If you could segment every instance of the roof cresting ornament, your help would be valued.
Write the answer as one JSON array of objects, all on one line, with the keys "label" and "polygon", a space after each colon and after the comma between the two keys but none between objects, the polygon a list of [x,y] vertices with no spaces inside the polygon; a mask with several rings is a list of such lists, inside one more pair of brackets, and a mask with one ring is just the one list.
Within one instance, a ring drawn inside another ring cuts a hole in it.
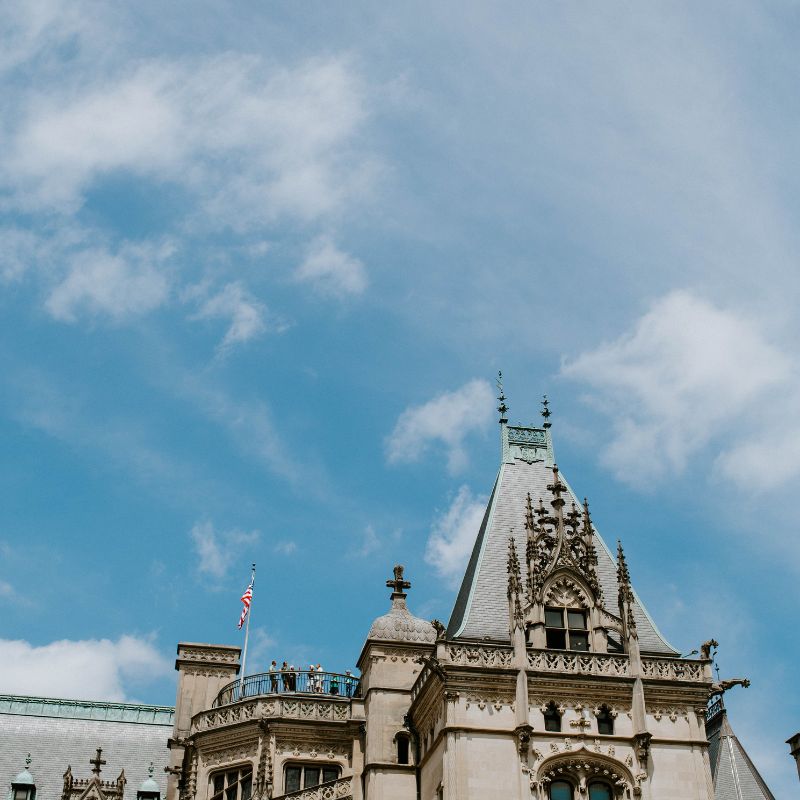
[{"label": "roof cresting ornament", "polygon": [[509,409],[506,404],[506,398],[504,394],[502,372],[498,370],[498,375],[496,382],[497,389],[499,393],[497,398],[499,402],[498,411],[500,414],[500,423],[507,422],[507,413]]}]

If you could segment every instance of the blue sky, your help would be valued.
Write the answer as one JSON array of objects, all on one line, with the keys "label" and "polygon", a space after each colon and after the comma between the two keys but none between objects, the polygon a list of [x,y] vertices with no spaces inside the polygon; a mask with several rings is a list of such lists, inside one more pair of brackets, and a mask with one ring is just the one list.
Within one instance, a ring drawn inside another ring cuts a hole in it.
[{"label": "blue sky", "polygon": [[1,4],[0,73],[5,112],[0,123],[0,428],[4,445],[0,459],[0,676],[4,691],[173,702],[172,654],[177,640],[237,643],[238,600],[253,559],[259,566],[253,622],[253,668],[274,658],[351,668],[372,619],[387,608],[386,579],[397,560],[407,565],[414,611],[445,619],[499,461],[493,377],[502,368],[513,422],[535,421],[542,392],[551,396],[558,463],[578,493],[587,495],[606,541],[623,538],[637,590],[669,640],[686,653],[714,635],[724,676],[749,675],[753,687],[729,694],[732,722],[778,797],[790,796],[796,779],[784,740],[798,728],[796,604],[800,557],[793,499],[800,486],[798,198],[798,10],[793,4],[621,5],[408,3],[394,10],[373,4],[180,2],[123,4],[34,0]]}]

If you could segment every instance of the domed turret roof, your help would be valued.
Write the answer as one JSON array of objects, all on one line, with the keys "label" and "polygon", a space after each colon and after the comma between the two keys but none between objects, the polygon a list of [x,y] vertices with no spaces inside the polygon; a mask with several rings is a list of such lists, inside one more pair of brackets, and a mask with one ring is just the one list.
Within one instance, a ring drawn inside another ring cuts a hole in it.
[{"label": "domed turret roof", "polygon": [[403,578],[403,568],[400,564],[394,567],[394,579],[387,581],[386,585],[394,590],[391,596],[392,606],[388,613],[379,617],[373,622],[368,635],[368,639],[388,641],[399,641],[421,643],[434,643],[436,639],[436,631],[431,623],[410,613],[406,604],[406,595],[404,589],[410,588],[411,584]]},{"label": "domed turret roof", "polygon": [[369,639],[426,643],[434,643],[436,639],[436,632],[431,623],[410,613],[406,605],[405,596],[393,596],[391,610],[386,614],[379,617],[373,622],[368,635]]}]

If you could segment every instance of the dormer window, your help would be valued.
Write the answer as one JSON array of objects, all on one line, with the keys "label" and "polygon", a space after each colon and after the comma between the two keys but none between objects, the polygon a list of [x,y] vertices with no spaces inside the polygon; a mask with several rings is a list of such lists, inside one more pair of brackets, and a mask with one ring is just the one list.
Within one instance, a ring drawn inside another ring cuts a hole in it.
[{"label": "dormer window", "polygon": [[587,624],[587,614],[585,610],[568,608],[546,607],[545,612],[546,644],[548,649],[559,649],[589,652],[589,634]]}]

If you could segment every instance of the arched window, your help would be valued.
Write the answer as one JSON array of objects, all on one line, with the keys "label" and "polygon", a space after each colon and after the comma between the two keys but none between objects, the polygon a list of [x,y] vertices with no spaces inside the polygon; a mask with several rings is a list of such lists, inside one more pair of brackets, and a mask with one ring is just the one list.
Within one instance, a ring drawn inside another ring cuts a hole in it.
[{"label": "arched window", "polygon": [[545,612],[546,646],[550,649],[563,649],[584,652],[589,652],[589,637],[586,610],[556,607],[546,607]]},{"label": "arched window", "polygon": [[572,785],[566,781],[558,780],[550,784],[549,800],[573,800],[574,795]]},{"label": "arched window", "polygon": [[613,800],[613,794],[609,785],[605,783],[592,782],[589,787],[589,800]]},{"label": "arched window", "polygon": [[560,732],[562,721],[561,714],[553,701],[546,706],[544,713],[545,731]]},{"label": "arched window", "polygon": [[409,738],[407,734],[401,733],[396,734],[397,754],[397,764],[410,764],[409,755]]},{"label": "arched window", "polygon": [[610,710],[607,706],[603,705],[599,710],[597,714],[598,733],[601,734],[610,735],[614,733],[614,718]]},{"label": "arched window", "polygon": [[214,773],[210,776],[211,790],[211,800],[250,800],[252,792],[252,766],[248,765]]}]

